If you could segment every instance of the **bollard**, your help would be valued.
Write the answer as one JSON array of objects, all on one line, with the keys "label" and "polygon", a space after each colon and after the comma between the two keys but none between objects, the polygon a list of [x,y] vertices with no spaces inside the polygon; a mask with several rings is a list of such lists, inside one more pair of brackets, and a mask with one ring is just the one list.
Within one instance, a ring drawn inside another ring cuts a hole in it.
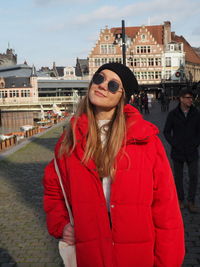
[{"label": "bollard", "polygon": [[14,144],[14,137],[10,137],[12,138],[9,138],[10,142],[10,146],[13,146]]},{"label": "bollard", "polygon": [[10,146],[10,140],[9,139],[5,139],[5,146],[6,148]]}]

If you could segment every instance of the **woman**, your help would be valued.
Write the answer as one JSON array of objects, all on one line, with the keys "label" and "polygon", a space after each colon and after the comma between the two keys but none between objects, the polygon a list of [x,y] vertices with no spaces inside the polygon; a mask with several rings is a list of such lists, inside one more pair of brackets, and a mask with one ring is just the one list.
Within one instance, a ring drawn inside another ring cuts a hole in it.
[{"label": "woman", "polygon": [[50,234],[57,238],[61,238],[70,245],[75,244],[78,267],[180,267],[184,256],[184,233],[182,219],[178,204],[176,191],[172,174],[164,149],[157,135],[158,131],[156,127],[143,119],[138,110],[127,104],[138,85],[135,77],[128,67],[118,63],[109,63],[101,66],[94,75],[90,84],[88,92],[68,126],[66,131],[57,144],[55,154],[61,174],[65,190],[73,212],[74,222],[74,229],[70,224],[64,201],[54,166],[53,161],[46,167],[44,178],[44,208],[46,212],[48,229]]}]

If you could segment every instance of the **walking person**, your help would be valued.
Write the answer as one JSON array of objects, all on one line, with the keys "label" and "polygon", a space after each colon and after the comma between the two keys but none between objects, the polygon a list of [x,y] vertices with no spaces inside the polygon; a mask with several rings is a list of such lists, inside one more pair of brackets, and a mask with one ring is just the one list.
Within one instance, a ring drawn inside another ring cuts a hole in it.
[{"label": "walking person", "polygon": [[142,94],[139,94],[138,97],[138,104],[141,115],[143,112],[144,107],[143,98]]},{"label": "walking person", "polygon": [[183,224],[173,177],[165,151],[161,142],[157,135],[158,131],[157,127],[143,119],[138,110],[129,104],[130,98],[138,87],[137,81],[132,71],[127,67],[119,63],[109,63],[101,66],[96,72],[91,80],[87,94],[80,104],[75,115],[71,120],[55,148],[55,155],[62,178],[65,191],[72,210],[74,221],[74,228],[69,222],[69,218],[58,180],[53,159],[46,167],[43,183],[44,187],[44,207],[46,214],[47,225],[49,233],[57,238],[61,238],[67,243],[76,247],[77,267],[84,267],[177,267],[181,266],[184,256],[184,233]]},{"label": "walking person", "polygon": [[169,111],[170,98],[166,93],[165,98],[165,111]]},{"label": "walking person", "polygon": [[197,189],[198,173],[198,147],[200,143],[200,114],[198,110],[193,106],[193,92],[186,88],[180,91],[179,99],[180,101],[177,107],[169,113],[164,127],[164,136],[171,146],[171,157],[173,161],[174,169],[174,174],[177,191],[181,209],[185,207],[185,197],[183,177],[183,171],[184,163],[186,163],[188,167],[189,181],[189,187],[187,195],[187,204],[189,211],[193,213],[197,213],[197,208],[195,205],[195,198]]},{"label": "walking person", "polygon": [[143,97],[144,110],[145,114],[149,114],[150,113],[149,110],[149,106],[147,105],[149,105],[148,101],[148,97],[146,92]]}]

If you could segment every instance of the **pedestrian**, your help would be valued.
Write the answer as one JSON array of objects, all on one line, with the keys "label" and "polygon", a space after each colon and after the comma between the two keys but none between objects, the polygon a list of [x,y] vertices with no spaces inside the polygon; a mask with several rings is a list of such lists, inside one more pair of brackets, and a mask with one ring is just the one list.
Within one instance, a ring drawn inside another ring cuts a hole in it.
[{"label": "pedestrian", "polygon": [[141,115],[143,112],[144,106],[143,99],[143,95],[141,94],[139,94],[138,99],[138,105]]},{"label": "pedestrian", "polygon": [[166,111],[169,111],[169,107],[171,99],[170,99],[169,95],[166,95]]},{"label": "pedestrian", "polygon": [[175,186],[169,163],[163,146],[157,135],[158,131],[157,127],[143,119],[138,110],[129,104],[130,97],[138,87],[137,81],[132,71],[127,67],[119,63],[108,63],[101,66],[94,75],[90,83],[88,93],[79,105],[76,114],[71,120],[55,148],[55,155],[62,177],[65,191],[73,213],[74,227],[71,226],[58,180],[53,161],[49,163],[45,170],[44,181],[44,208],[46,213],[48,230],[50,234],[57,238],[61,238],[69,244],[75,244],[76,248],[77,267],[146,267],[154,266],[177,267],[182,265],[184,254],[184,229]]},{"label": "pedestrian", "polygon": [[129,104],[138,109],[138,98],[136,94],[135,95],[131,95],[131,97],[129,103]]},{"label": "pedestrian", "polygon": [[178,106],[169,113],[164,127],[164,136],[171,146],[171,157],[173,161],[174,169],[174,175],[180,206],[182,208],[186,207],[184,202],[185,198],[183,178],[183,171],[184,163],[186,163],[188,167],[189,179],[189,187],[187,195],[187,205],[190,212],[197,213],[197,208],[195,205],[195,198],[197,189],[198,171],[198,147],[200,143],[200,114],[198,110],[193,106],[193,101],[194,93],[189,89],[185,88],[180,91],[179,100],[180,100]]},{"label": "pedestrian", "polygon": [[145,114],[149,114],[150,112],[149,113],[148,99],[147,93],[145,93],[143,97],[144,110]]}]

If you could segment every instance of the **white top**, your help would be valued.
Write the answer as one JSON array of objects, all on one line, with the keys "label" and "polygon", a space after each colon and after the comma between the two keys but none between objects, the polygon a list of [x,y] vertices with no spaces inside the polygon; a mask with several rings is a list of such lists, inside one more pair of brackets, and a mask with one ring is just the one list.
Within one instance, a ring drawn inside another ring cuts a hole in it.
[{"label": "white top", "polygon": [[[111,182],[111,178],[109,177],[104,177],[102,180],[102,182],[103,190],[106,201],[108,211],[110,211],[110,192]],[[102,127],[101,130],[101,141],[104,146],[106,139],[106,128],[103,128],[102,126],[108,123],[111,120],[98,120],[98,124],[99,128]]]}]

